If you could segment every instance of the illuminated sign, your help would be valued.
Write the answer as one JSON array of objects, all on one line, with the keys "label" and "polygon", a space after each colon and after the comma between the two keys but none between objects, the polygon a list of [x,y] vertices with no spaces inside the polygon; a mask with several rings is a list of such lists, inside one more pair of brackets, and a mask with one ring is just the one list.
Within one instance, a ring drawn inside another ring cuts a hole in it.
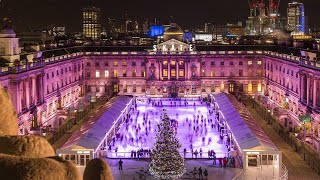
[{"label": "illuminated sign", "polygon": [[193,45],[184,43],[174,39],[172,39],[170,40],[157,45],[153,45],[153,51],[172,51],[170,52],[177,51],[192,51],[194,50]]}]

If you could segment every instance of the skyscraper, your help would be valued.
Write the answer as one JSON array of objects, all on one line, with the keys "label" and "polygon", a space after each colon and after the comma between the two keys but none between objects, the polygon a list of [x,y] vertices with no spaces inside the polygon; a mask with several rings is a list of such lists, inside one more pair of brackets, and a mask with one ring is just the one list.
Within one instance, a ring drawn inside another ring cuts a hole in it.
[{"label": "skyscraper", "polygon": [[90,38],[94,40],[100,39],[101,33],[101,12],[100,8],[92,7],[88,7],[83,9],[83,34],[85,38]]},{"label": "skyscraper", "polygon": [[287,13],[287,30],[290,31],[302,32],[304,33],[306,29],[305,28],[305,19],[304,8],[304,4],[299,2],[292,2],[288,4]]}]

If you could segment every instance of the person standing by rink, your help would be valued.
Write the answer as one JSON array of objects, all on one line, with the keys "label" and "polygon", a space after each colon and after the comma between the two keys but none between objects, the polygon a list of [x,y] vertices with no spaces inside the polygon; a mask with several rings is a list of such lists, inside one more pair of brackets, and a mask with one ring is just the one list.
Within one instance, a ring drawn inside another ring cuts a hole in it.
[{"label": "person standing by rink", "polygon": [[123,163],[124,162],[120,159],[118,163],[119,167],[119,170],[123,170],[122,167]]}]

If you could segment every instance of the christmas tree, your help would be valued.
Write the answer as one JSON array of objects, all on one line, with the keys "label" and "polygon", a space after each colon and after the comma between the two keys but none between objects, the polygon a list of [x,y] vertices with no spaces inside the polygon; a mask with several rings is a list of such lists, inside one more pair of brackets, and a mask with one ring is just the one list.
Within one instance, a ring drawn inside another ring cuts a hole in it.
[{"label": "christmas tree", "polygon": [[178,141],[176,137],[176,133],[173,129],[168,116],[164,109],[162,122],[158,126],[158,131],[156,137],[156,141],[152,153],[150,167],[149,172],[157,178],[162,179],[166,179],[171,180],[180,178],[186,171],[186,167],[184,163],[184,160],[179,153],[178,149],[179,150],[181,146]]}]

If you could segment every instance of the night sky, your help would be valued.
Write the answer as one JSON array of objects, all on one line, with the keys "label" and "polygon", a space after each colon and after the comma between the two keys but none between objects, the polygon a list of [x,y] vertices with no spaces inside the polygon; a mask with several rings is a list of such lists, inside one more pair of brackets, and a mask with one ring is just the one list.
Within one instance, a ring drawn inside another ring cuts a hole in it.
[{"label": "night sky", "polygon": [[[205,22],[213,22],[217,24],[224,24],[227,22],[234,22],[238,20],[244,21],[249,14],[249,10],[247,0],[157,0],[94,0],[91,1],[87,0],[4,0],[0,1],[0,17],[8,16],[11,18],[16,30],[22,30],[53,25],[58,26],[66,26],[68,32],[81,31],[81,8],[89,4],[93,3],[102,9],[103,17],[112,17],[117,18],[127,10],[129,17],[136,17],[140,18],[147,17],[153,18],[158,16],[164,23],[169,16],[173,16],[175,21],[183,28],[191,28]],[[305,3],[306,14],[309,18],[309,22],[310,26],[319,26],[320,22],[320,14],[319,10],[320,4],[320,0],[300,0]],[[285,14],[288,0],[281,0],[280,13]]]}]

